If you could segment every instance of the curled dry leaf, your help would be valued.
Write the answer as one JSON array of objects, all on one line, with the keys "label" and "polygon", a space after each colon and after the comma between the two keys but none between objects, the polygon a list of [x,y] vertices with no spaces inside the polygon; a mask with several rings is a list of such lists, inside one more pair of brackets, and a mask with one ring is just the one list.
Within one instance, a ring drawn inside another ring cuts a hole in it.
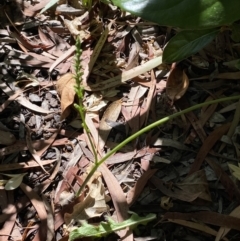
[{"label": "curled dry leaf", "polygon": [[95,112],[100,110],[106,106],[108,102],[107,100],[104,100],[102,95],[95,93],[92,94],[88,97],[84,103],[85,107],[87,112]]},{"label": "curled dry leaf", "polygon": [[184,71],[178,67],[173,67],[167,79],[166,90],[166,92],[168,96],[171,100],[173,102],[176,100],[180,99],[185,93],[187,90],[189,85],[189,81],[188,77]]},{"label": "curled dry leaf", "polygon": [[74,87],[75,85],[75,80],[72,74],[70,73],[68,73],[64,75],[57,81],[57,91],[60,96],[61,104],[61,111],[62,111],[61,115],[61,119],[65,119],[70,113],[70,109],[69,107],[74,103],[75,93]]},{"label": "curled dry leaf", "polygon": [[[105,195],[104,188],[102,181],[101,173],[96,171],[93,176],[89,181],[88,185],[89,191],[87,195],[83,201],[76,204],[73,208],[73,212],[71,213],[65,213],[64,218],[66,225],[70,224],[72,220],[79,222],[81,222],[90,218],[97,217],[101,216],[103,212],[107,212],[109,209],[108,205],[105,203],[107,202],[109,198]],[[91,170],[90,168],[87,169]]]}]

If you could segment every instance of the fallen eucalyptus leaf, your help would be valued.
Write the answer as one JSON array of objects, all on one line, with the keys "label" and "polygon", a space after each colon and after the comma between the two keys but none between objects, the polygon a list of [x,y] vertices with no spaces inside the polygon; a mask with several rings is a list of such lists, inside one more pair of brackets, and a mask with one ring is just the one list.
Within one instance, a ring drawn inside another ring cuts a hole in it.
[{"label": "fallen eucalyptus leaf", "polygon": [[[28,173],[24,173],[20,174],[16,174],[11,178],[8,180],[4,188],[6,189],[4,190],[9,190],[7,191],[13,190],[19,187],[23,180],[23,177]],[[4,175],[6,175],[5,173]]]},{"label": "fallen eucalyptus leaf", "polygon": [[189,85],[189,81],[188,77],[184,71],[178,67],[174,67],[171,71],[167,79],[166,88],[166,92],[168,96],[171,100],[173,102],[176,100],[180,99],[185,93],[187,90]]},{"label": "fallen eucalyptus leaf", "polygon": [[61,111],[62,109],[61,119],[65,119],[70,113],[70,106],[74,103],[75,95],[75,91],[74,86],[76,85],[75,80],[72,74],[70,73],[68,73],[64,75],[57,81],[57,86],[56,84],[58,94],[60,95],[61,101]]},{"label": "fallen eucalyptus leaf", "polygon": [[66,225],[70,224],[72,220],[79,222],[81,222],[90,218],[97,217],[101,216],[103,212],[107,212],[109,209],[108,205],[106,204],[107,198],[104,191],[104,187],[102,182],[101,173],[99,172],[95,172],[93,177],[91,179],[88,184],[89,190],[89,192],[84,200],[74,205],[72,213],[65,213],[64,218]]}]

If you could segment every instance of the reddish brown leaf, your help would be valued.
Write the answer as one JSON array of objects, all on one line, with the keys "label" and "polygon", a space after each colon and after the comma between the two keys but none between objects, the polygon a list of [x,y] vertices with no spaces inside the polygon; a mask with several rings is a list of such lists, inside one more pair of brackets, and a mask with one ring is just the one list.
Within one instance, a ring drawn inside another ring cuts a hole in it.
[{"label": "reddish brown leaf", "polygon": [[127,202],[130,207],[137,199],[142,192],[148,180],[154,175],[157,170],[158,169],[151,169],[144,172],[144,173],[137,181],[133,188],[131,188],[127,194]]},{"label": "reddish brown leaf", "polygon": [[[194,129],[198,135],[202,142],[204,142],[205,138],[206,138],[206,134],[200,122],[194,113],[195,112],[191,112],[193,111],[186,113],[185,115],[188,119],[192,125]],[[189,107],[189,104],[186,98],[184,97],[178,101],[176,102],[177,106],[181,109],[185,109]]]},{"label": "reddish brown leaf", "polygon": [[[128,205],[126,199],[126,198],[121,187],[116,179],[104,163],[99,168],[107,185],[109,191],[112,198],[113,203],[117,214],[118,222],[122,222],[128,218]],[[127,237],[126,235],[125,237],[126,233],[123,229],[121,232],[121,237],[125,236],[124,241],[130,240],[128,241],[133,240],[133,235],[131,230],[126,229],[127,231]]]},{"label": "reddish brown leaf", "polygon": [[191,202],[198,198],[201,194],[201,192],[193,194],[186,191],[181,190],[179,189],[171,190],[171,189],[166,187],[161,179],[158,178],[154,176],[150,179],[155,186],[157,188],[165,195],[169,197],[175,198],[183,201],[190,202]]},{"label": "reddish brown leaf", "polygon": [[211,167],[214,171],[218,179],[219,177],[220,181],[224,187],[226,191],[229,195],[231,199],[235,196],[237,197],[238,201],[240,201],[240,191],[239,189],[233,181],[229,176],[221,167],[219,164],[210,158],[205,158],[207,162]]},{"label": "reddish brown leaf", "polygon": [[190,220],[195,219],[200,221],[204,223],[210,224],[218,226],[224,226],[228,228],[234,229],[240,231],[240,227],[239,222],[240,224],[240,219],[235,217],[233,217],[226,215],[213,212],[209,211],[202,211],[198,212],[187,213],[173,212],[167,212],[164,216],[165,219],[182,220]]},{"label": "reddish brown leaf", "polygon": [[194,163],[193,163],[189,172],[189,175],[199,170],[205,158],[209,152],[215,144],[228,130],[231,124],[232,123],[228,123],[226,124],[221,126],[217,128],[207,137],[199,151],[196,158],[195,159]]}]

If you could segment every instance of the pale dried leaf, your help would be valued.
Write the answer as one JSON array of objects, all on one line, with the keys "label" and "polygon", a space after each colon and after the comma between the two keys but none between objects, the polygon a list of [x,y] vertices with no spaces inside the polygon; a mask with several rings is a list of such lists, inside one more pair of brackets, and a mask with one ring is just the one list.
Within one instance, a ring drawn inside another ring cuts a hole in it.
[{"label": "pale dried leaf", "polygon": [[112,127],[106,123],[107,120],[116,121],[121,111],[121,102],[122,101],[118,100],[116,101],[115,101],[108,106],[100,122],[99,129],[99,134],[98,145],[101,150],[104,148],[105,144]]},{"label": "pale dried leaf", "polygon": [[74,103],[75,95],[75,91],[74,87],[76,84],[72,74],[70,73],[68,73],[64,75],[57,81],[57,91],[61,98],[61,111],[62,109],[61,119],[65,119],[70,113],[70,109],[69,107]]},{"label": "pale dried leaf", "polygon": [[33,104],[24,97],[22,96],[17,97],[16,99],[20,105],[21,105],[35,112],[41,113],[44,114],[49,114],[55,111],[52,111],[46,110],[34,104]]},{"label": "pale dried leaf", "polygon": [[96,93],[93,93],[93,94],[89,96],[86,100],[84,104],[87,112],[95,112],[100,110],[106,106],[108,102],[108,101],[103,99],[103,96]]},{"label": "pale dried leaf", "polygon": [[54,61],[49,69],[49,72],[53,72],[51,71],[62,62],[69,58],[72,54],[73,56],[73,54],[75,50],[75,46],[74,45],[64,53],[55,61]]},{"label": "pale dried leaf", "polygon": [[96,84],[88,85],[86,83],[82,84],[84,85],[84,89],[90,91],[99,91],[107,89],[118,86],[133,78],[146,72],[162,64],[162,56],[158,57],[157,57],[147,62],[146,63],[124,72],[119,75]]},{"label": "pale dried leaf", "polygon": [[180,99],[185,93],[187,90],[189,85],[189,81],[188,77],[185,72],[185,71],[177,67],[176,67],[172,69],[167,79],[166,90],[166,92],[168,96],[171,100],[173,102],[176,100]]},{"label": "pale dried leaf", "polygon": [[88,181],[89,192],[86,197],[83,201],[75,205],[71,214],[67,213],[64,216],[65,223],[68,224],[73,220],[79,222],[86,220],[90,218],[97,217],[101,216],[103,212],[108,212],[109,208],[106,203],[106,197],[104,192],[104,188],[100,174],[100,173],[96,172],[89,182]]}]

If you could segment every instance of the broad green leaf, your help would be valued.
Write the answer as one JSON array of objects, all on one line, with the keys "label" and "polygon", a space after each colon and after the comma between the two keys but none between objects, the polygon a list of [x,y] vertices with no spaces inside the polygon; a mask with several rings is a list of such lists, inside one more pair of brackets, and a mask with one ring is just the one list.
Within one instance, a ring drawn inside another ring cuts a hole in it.
[{"label": "broad green leaf", "polygon": [[53,6],[59,1],[57,0],[52,0],[47,4],[46,5],[40,12],[40,14],[41,14],[46,11]]},{"label": "broad green leaf", "polygon": [[131,228],[132,229],[136,227],[137,225],[141,224],[145,225],[156,218],[156,214],[149,214],[145,217],[141,217],[134,213],[130,218],[120,223],[117,223],[111,219],[108,220],[108,222],[102,222],[97,226],[86,223],[86,222],[82,223],[82,226],[71,231],[69,236],[69,240],[72,241],[78,238],[87,237],[100,237],[105,236],[113,232],[118,231],[127,227]]},{"label": "broad green leaf", "polygon": [[20,186],[21,182],[22,184],[23,177],[28,173],[23,173],[21,174],[15,174],[15,176],[8,180],[4,188],[6,189],[4,190],[9,190],[7,191],[13,190]]},{"label": "broad green leaf", "polygon": [[196,53],[213,40],[218,33],[220,31],[217,29],[208,29],[204,30],[186,30],[182,31],[173,37],[168,43],[164,50],[163,55],[163,62],[168,63],[176,62],[184,59]]},{"label": "broad green leaf", "polygon": [[218,26],[227,25],[232,23],[240,18],[239,10],[240,8],[240,0],[112,0],[113,4],[117,5],[124,10],[141,17],[144,19],[157,23],[160,25],[168,26],[179,27],[183,29],[194,29],[213,28]]}]

